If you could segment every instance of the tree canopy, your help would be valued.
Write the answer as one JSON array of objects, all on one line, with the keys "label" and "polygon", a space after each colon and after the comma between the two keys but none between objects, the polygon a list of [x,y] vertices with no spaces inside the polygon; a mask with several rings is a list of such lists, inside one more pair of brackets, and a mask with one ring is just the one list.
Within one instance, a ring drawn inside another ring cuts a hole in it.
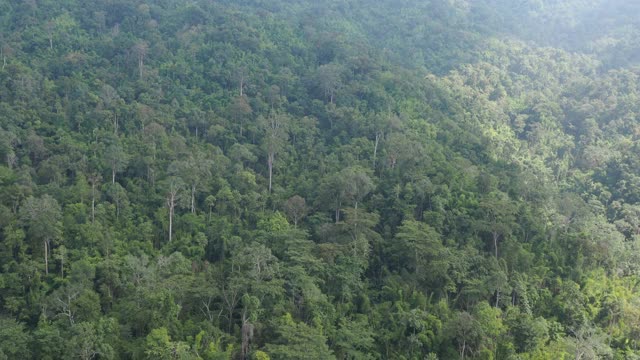
[{"label": "tree canopy", "polygon": [[640,9],[634,1],[366,0],[193,0],[0,1],[0,359],[569,359],[635,359],[640,357],[640,254],[640,42]]}]

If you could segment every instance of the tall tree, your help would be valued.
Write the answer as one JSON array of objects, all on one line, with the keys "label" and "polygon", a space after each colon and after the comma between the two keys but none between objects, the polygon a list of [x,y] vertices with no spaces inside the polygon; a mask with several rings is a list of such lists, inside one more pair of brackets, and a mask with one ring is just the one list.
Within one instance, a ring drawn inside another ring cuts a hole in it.
[{"label": "tall tree", "polygon": [[294,196],[288,199],[283,206],[285,212],[288,216],[294,223],[294,225],[297,229],[298,222],[307,214],[308,210],[305,199],[298,195],[294,195]]},{"label": "tall tree", "polygon": [[144,60],[147,54],[149,49],[149,45],[144,41],[138,41],[131,49],[137,60],[139,76],[140,79],[142,79],[144,74]]},{"label": "tall tree", "polygon": [[478,229],[489,234],[491,238],[495,256],[497,259],[499,254],[498,249],[499,241],[505,237],[511,234],[515,225],[516,206],[514,202],[510,200],[507,194],[499,191],[494,191],[483,198],[479,205],[480,218],[477,224]]},{"label": "tall tree", "polygon": [[272,112],[271,116],[259,118],[259,123],[264,132],[263,142],[262,147],[267,155],[268,175],[269,180],[268,185],[269,194],[272,190],[272,184],[273,172],[276,155],[283,150],[289,138],[288,131],[289,124],[291,120],[287,114],[276,112]]},{"label": "tall tree", "polygon": [[343,70],[341,66],[334,63],[330,63],[319,66],[315,74],[317,83],[319,87],[322,91],[324,95],[325,99],[329,100],[329,103],[333,104],[335,99],[336,92],[340,87],[342,83],[341,75]]},{"label": "tall tree", "polygon": [[239,136],[242,137],[243,133],[244,124],[247,119],[253,112],[253,111],[248,101],[246,96],[238,96],[233,99],[232,102],[228,105],[227,110],[231,118],[238,124],[239,130]]},{"label": "tall tree", "polygon": [[114,134],[117,135],[119,127],[119,119],[118,114],[119,108],[124,102],[118,93],[118,91],[111,86],[107,84],[102,86],[100,93],[100,98],[104,109],[111,112],[109,115],[111,119]]},{"label": "tall tree", "polygon": [[190,211],[195,214],[196,211],[196,197],[198,189],[211,175],[214,163],[213,160],[208,157],[206,153],[198,149],[197,149],[190,153],[185,160],[177,160],[170,164],[169,173],[184,180],[190,191]]},{"label": "tall tree", "polygon": [[59,239],[62,235],[62,212],[58,203],[54,198],[48,195],[45,195],[40,198],[35,198],[31,196],[27,198],[20,210],[20,218],[28,229],[28,235],[34,240],[38,241],[42,244],[44,251],[45,274],[48,274],[48,265],[49,255],[51,251],[51,241]]},{"label": "tall tree", "polygon": [[354,202],[354,208],[358,210],[358,203],[364,199],[374,188],[374,184],[366,170],[358,166],[346,168],[339,173],[343,180],[344,187],[343,191],[346,198]]},{"label": "tall tree", "polygon": [[182,179],[176,177],[172,177],[166,181],[166,196],[165,194],[166,205],[168,209],[168,240],[170,244],[173,236],[173,226],[175,213],[175,209],[178,204],[184,185]]},{"label": "tall tree", "polygon": [[89,175],[88,180],[91,185],[91,217],[92,223],[95,222],[95,215],[96,195],[97,197],[96,189],[99,185],[102,178],[99,174],[95,173],[91,173],[93,174]]},{"label": "tall tree", "polygon": [[125,169],[128,163],[129,159],[129,154],[125,150],[120,139],[118,138],[107,139],[103,152],[102,156],[105,163],[111,171],[112,184],[115,184],[116,176],[117,173]]}]

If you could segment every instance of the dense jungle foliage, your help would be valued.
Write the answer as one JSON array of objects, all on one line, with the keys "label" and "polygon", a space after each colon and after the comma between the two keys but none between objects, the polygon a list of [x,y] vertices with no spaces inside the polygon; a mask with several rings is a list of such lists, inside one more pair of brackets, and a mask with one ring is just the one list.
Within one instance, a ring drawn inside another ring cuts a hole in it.
[{"label": "dense jungle foliage", "polygon": [[0,0],[0,359],[442,359],[640,359],[640,2],[617,0],[189,0]]}]

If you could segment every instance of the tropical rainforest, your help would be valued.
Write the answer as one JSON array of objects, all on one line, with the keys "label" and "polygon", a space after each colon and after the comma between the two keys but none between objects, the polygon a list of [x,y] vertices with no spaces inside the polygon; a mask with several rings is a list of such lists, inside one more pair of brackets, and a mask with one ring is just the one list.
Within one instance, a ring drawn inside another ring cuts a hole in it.
[{"label": "tropical rainforest", "polygon": [[0,359],[275,359],[514,359],[640,359],[640,2],[619,0],[0,0]]}]

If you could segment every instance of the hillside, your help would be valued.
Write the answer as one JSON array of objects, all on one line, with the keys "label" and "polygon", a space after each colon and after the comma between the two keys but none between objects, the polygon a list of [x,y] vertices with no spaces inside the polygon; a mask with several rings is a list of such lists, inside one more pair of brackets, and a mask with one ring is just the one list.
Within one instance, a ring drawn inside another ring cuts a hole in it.
[{"label": "hillside", "polygon": [[360,0],[193,0],[29,0],[20,2],[0,0],[0,359],[620,359],[640,359],[640,121],[640,12],[635,2],[591,0],[368,1]]}]

